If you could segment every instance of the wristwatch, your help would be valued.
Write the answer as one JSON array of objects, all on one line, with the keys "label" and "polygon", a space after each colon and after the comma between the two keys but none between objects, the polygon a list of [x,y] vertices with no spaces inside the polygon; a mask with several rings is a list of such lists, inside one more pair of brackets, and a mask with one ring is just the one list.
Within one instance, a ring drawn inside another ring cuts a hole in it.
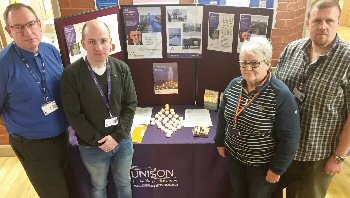
[{"label": "wristwatch", "polygon": [[335,162],[339,164],[343,162],[344,162],[345,158],[345,157],[338,155],[334,154],[335,158]]}]

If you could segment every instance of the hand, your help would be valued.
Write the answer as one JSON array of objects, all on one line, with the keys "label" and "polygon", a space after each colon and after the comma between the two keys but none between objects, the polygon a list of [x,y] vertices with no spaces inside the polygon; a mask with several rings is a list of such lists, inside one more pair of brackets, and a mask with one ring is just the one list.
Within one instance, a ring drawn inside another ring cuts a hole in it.
[{"label": "hand", "polygon": [[269,169],[266,176],[266,181],[270,183],[275,183],[279,182],[280,178],[280,175],[278,175],[274,173]]},{"label": "hand", "polygon": [[325,169],[326,174],[334,176],[335,174],[340,173],[340,172],[342,168],[342,163],[337,163],[335,160],[333,154],[328,160],[327,162],[324,171]]},{"label": "hand", "polygon": [[114,138],[109,135],[107,136],[106,136],[99,140],[98,143],[103,143],[103,144],[99,146],[99,148],[106,152],[109,152],[113,150],[118,144],[114,139]]},{"label": "hand", "polygon": [[218,152],[221,157],[226,157],[225,148],[226,147],[217,147]]}]

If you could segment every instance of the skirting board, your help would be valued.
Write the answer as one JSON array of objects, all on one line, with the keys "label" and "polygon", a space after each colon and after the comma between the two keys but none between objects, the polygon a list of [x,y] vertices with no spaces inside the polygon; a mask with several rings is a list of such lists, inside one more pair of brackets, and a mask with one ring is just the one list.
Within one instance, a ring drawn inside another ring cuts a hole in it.
[{"label": "skirting board", "polygon": [[0,145],[0,157],[14,157],[16,156],[11,146],[9,145]]}]

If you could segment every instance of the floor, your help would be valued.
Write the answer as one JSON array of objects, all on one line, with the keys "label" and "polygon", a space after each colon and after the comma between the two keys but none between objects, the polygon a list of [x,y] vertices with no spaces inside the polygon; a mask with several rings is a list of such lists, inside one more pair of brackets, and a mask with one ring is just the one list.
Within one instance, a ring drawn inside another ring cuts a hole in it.
[{"label": "floor", "polygon": [[338,33],[341,39],[348,41],[350,44],[350,27],[341,26],[339,29]]},{"label": "floor", "polygon": [[[0,198],[39,198],[34,189],[30,183],[19,161],[16,157],[0,157],[0,183],[1,189]],[[342,172],[334,177],[327,194],[326,198],[348,198],[350,193],[350,189],[348,187],[350,183],[350,158],[347,158],[344,163],[344,167]]]}]

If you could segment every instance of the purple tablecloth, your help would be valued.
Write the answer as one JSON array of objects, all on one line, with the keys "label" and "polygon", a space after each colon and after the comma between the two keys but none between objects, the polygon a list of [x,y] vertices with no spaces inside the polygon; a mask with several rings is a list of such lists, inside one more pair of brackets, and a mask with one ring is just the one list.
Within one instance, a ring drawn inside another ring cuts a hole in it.
[{"label": "purple tablecloth", "polygon": [[[230,184],[225,160],[218,156],[214,143],[215,127],[211,128],[208,138],[196,138],[192,136],[191,128],[183,128],[175,133],[171,138],[166,138],[165,134],[159,130],[154,126],[148,126],[142,144],[134,143],[134,153],[133,164],[131,172],[133,195],[134,198],[222,198],[228,198],[230,193]],[[79,154],[76,139],[71,130],[70,139],[72,145],[71,154],[71,163],[76,191],[74,197],[80,197],[84,198],[89,197],[90,182],[88,173],[82,163]],[[193,106],[175,106],[175,112],[183,117],[186,108],[193,108]],[[109,197],[116,197],[115,189],[112,185],[108,185]],[[217,112],[211,112],[212,121],[215,126],[216,120]],[[161,107],[154,107],[153,114],[158,112]]]},{"label": "purple tablecloth", "polygon": [[[210,111],[211,117],[214,126],[210,128],[209,138],[196,138],[192,136],[191,128],[183,128],[175,133],[171,138],[166,138],[165,134],[152,125],[148,127],[142,143],[134,143],[134,152],[133,163],[131,173],[133,196],[135,198],[227,198],[231,197],[230,192],[231,191],[228,170],[226,160],[218,155],[214,141],[215,132],[216,126],[217,112]],[[80,197],[85,198],[89,197],[90,181],[89,176],[81,161],[77,145],[76,139],[71,132],[70,140],[72,145],[71,154],[71,166],[73,170],[73,174],[75,186],[75,193],[74,197]],[[182,117],[186,108],[195,108],[192,106],[176,106],[174,111]],[[115,187],[110,183],[108,186],[108,198],[117,197]],[[157,113],[161,107],[154,107],[153,114]]]}]

